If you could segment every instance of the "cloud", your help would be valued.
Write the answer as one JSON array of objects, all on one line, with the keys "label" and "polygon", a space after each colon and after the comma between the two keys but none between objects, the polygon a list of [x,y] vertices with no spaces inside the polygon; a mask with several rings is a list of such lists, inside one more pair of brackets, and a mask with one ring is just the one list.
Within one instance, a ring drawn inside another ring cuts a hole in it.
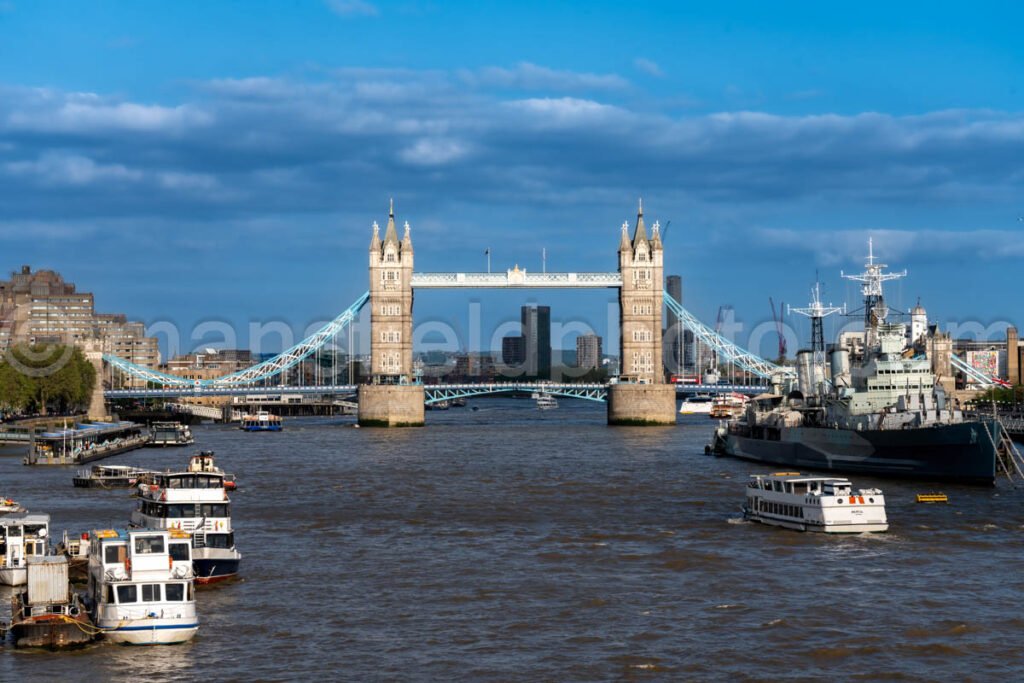
[{"label": "cloud", "polygon": [[363,17],[377,16],[379,13],[378,7],[365,0],[327,0],[327,6],[336,14],[344,18]]},{"label": "cloud", "polygon": [[[156,104],[109,95],[12,86],[0,87],[0,199],[7,221],[124,216],[243,221],[256,216],[286,217],[341,210],[367,211],[395,191],[423,212],[443,218],[447,206],[510,207],[525,213],[557,206],[566,211],[617,212],[640,192],[710,225],[757,225],[766,213],[830,215],[826,225],[849,226],[840,209],[872,212],[870,225],[900,227],[884,219],[892,212],[942,214],[947,207],[1004,207],[1017,213],[1024,182],[1024,114],[982,110],[952,110],[903,117],[877,112],[788,116],[749,110],[696,114],[633,95],[632,88],[606,87],[580,93],[583,84],[612,85],[605,77],[522,65],[513,69],[446,72],[435,70],[345,68],[303,79],[268,76],[189,83],[180,99]],[[522,93],[527,82],[552,88],[552,92]]]},{"label": "cloud", "polygon": [[665,75],[661,67],[655,62],[649,59],[642,57],[638,57],[633,60],[633,64],[636,69],[648,75],[656,77],[661,77]]},{"label": "cloud", "polygon": [[473,71],[465,69],[459,73],[463,81],[472,86],[524,90],[554,90],[558,91],[619,90],[628,87],[628,81],[615,74],[599,74],[557,70],[523,61],[512,68],[490,66]]}]

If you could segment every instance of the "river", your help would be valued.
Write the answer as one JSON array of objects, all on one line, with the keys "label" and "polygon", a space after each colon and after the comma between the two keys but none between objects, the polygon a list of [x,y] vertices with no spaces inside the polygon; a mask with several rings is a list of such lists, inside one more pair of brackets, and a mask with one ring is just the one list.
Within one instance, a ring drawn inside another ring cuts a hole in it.
[{"label": "river", "polygon": [[[883,488],[892,530],[882,535],[839,537],[799,533],[738,521],[746,475],[764,468],[702,454],[714,424],[705,417],[686,417],[670,428],[608,428],[603,405],[562,399],[558,410],[538,412],[530,400],[478,399],[468,408],[428,413],[425,429],[354,429],[351,418],[288,419],[282,433],[244,433],[227,426],[197,426],[195,448],[215,450],[219,465],[237,475],[240,490],[232,495],[237,544],[243,555],[240,581],[198,591],[201,630],[191,644],[148,649],[101,644],[63,654],[15,651],[10,643],[0,648],[0,681],[357,680],[861,680],[983,680],[1024,678],[1024,618],[1016,612],[1024,583],[1020,566],[1024,533],[1024,492],[1002,483],[994,489],[944,486],[950,505],[916,505],[913,494],[936,487],[857,477],[855,485]],[[27,468],[10,449],[0,459],[0,493],[52,518],[53,533],[125,525],[134,503],[126,492],[74,489],[71,468]],[[192,449],[146,450],[121,455],[105,462],[155,467],[183,466]],[[6,619],[9,589],[0,589],[0,619]]]}]

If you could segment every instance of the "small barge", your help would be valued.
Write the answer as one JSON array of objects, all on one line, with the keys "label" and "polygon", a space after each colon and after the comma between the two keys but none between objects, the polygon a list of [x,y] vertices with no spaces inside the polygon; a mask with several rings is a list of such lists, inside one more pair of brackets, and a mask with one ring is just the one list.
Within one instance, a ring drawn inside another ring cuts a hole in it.
[{"label": "small barge", "polygon": [[131,422],[96,422],[64,429],[35,436],[29,447],[29,452],[24,461],[25,465],[70,465],[83,464],[143,447],[148,443],[151,437],[143,425]]},{"label": "small barge", "polygon": [[73,486],[80,488],[133,488],[145,475],[152,474],[153,470],[124,465],[95,465],[91,468],[80,470],[73,479]]},{"label": "small barge", "polygon": [[78,595],[70,588],[67,557],[59,556],[31,557],[27,564],[27,586],[12,598],[10,633],[16,647],[41,648],[56,650],[82,646],[92,641],[96,632],[91,620],[80,603]]},{"label": "small barge", "polygon": [[172,447],[192,445],[195,441],[189,426],[178,422],[153,422],[150,428],[151,438],[147,445],[151,447]]}]

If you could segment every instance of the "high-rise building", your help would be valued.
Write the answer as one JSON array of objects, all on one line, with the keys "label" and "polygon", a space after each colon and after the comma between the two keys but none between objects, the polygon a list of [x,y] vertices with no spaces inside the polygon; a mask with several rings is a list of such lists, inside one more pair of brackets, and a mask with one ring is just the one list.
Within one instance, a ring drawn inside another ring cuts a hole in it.
[{"label": "high-rise building", "polygon": [[602,357],[602,338],[596,334],[579,335],[576,340],[576,362],[578,368],[585,369],[595,369],[601,367]]},{"label": "high-rise building", "polygon": [[143,323],[128,321],[126,315],[95,313],[93,293],[77,292],[75,284],[64,281],[60,274],[50,270],[32,271],[31,266],[23,266],[20,272],[12,273],[10,281],[0,281],[0,353],[15,343],[59,343],[94,348],[98,341],[103,353],[117,356],[135,364],[155,369],[160,362],[157,338],[146,336]]},{"label": "high-rise building", "polygon": [[550,314],[550,306],[522,306],[521,313],[522,330],[526,347],[525,372],[527,376],[542,379],[550,379],[551,373]]},{"label": "high-rise building", "polygon": [[504,365],[516,368],[524,365],[526,360],[526,341],[524,336],[519,335],[507,336],[502,339],[502,361]]}]

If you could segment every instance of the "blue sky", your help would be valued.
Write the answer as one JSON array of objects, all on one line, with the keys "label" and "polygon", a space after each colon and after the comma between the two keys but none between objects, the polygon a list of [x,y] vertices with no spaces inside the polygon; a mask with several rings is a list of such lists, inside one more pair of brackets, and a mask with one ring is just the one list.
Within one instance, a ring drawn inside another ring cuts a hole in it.
[{"label": "blue sky", "polygon": [[[672,223],[666,241],[667,271],[683,275],[686,306],[712,322],[720,305],[731,305],[747,329],[769,317],[767,296],[803,305],[817,270],[832,301],[856,297],[837,275],[861,265],[869,233],[885,260],[910,274],[891,296],[894,306],[908,309],[919,295],[935,322],[1024,323],[1019,296],[1024,236],[1024,131],[1021,8],[1016,3],[704,3],[378,2],[355,0],[259,3],[60,2],[4,0],[0,2],[0,270],[14,270],[23,263],[56,269],[97,295],[99,308],[190,329],[201,321],[228,320],[244,331],[252,321],[284,321],[297,330],[340,311],[366,289],[366,251],[372,220],[383,221],[392,195],[400,218],[412,223],[418,270],[483,270],[488,246],[497,270],[517,264],[538,271],[543,247],[551,270],[613,270],[621,221],[634,219],[636,198],[644,195],[648,218]],[[607,292],[477,293],[486,329],[518,316],[518,306],[529,300],[552,304],[555,319],[586,321],[605,334]],[[417,299],[417,318],[467,326],[466,294],[423,292]]]}]

